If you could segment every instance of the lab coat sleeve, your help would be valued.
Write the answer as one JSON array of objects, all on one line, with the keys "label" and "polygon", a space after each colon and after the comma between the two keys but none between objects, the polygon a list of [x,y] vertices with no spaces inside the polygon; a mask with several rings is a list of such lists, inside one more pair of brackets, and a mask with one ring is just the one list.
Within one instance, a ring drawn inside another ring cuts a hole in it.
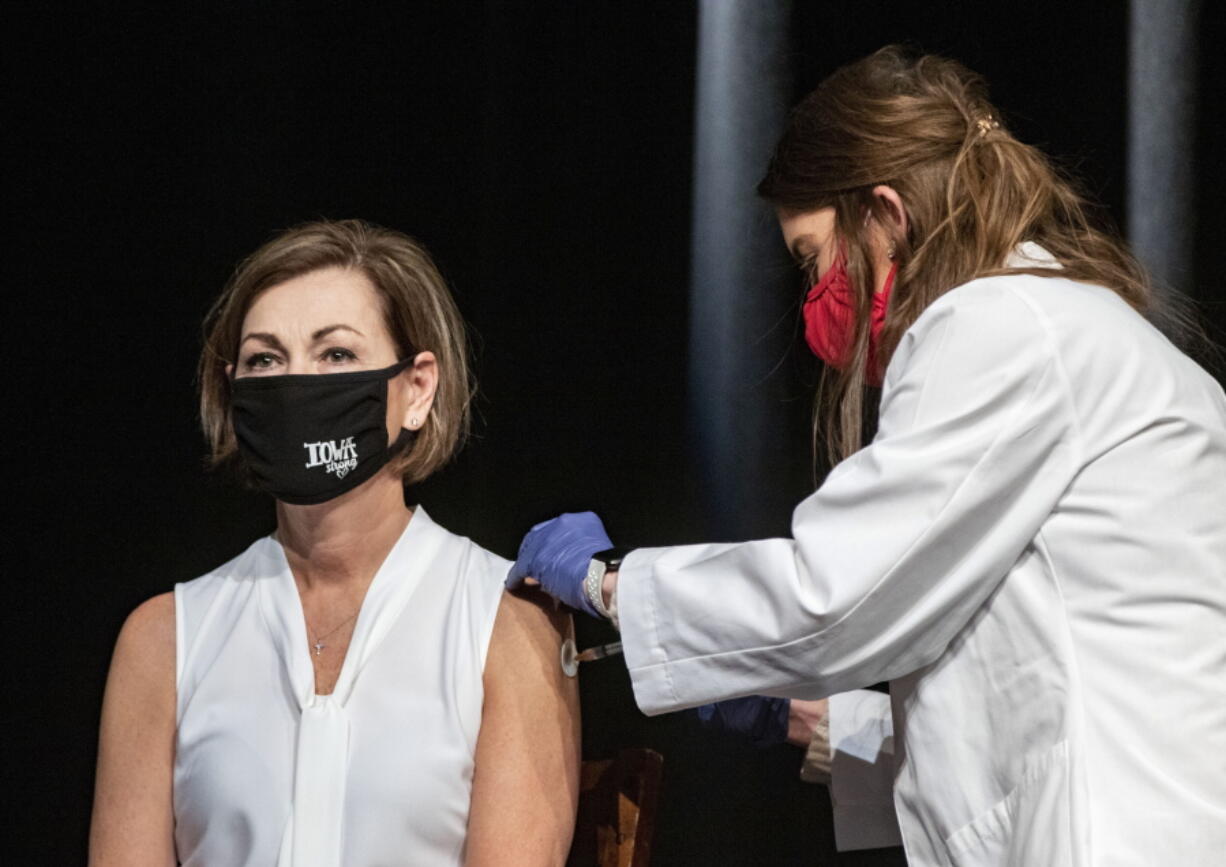
[{"label": "lab coat sleeve", "polygon": [[637,703],[646,713],[655,714],[753,693],[817,698],[905,675],[935,660],[1029,545],[1079,467],[1081,448],[1067,382],[1041,314],[1004,278],[989,278],[955,289],[933,304],[904,336],[887,373],[877,435],[873,443],[837,466],[820,489],[795,508],[791,539],[639,549],[622,561],[617,588],[621,634]]},{"label": "lab coat sleeve", "polygon": [[867,689],[831,695],[828,707],[831,766],[830,788],[837,850],[842,851],[903,845],[893,802],[894,746],[890,700],[888,695]]}]

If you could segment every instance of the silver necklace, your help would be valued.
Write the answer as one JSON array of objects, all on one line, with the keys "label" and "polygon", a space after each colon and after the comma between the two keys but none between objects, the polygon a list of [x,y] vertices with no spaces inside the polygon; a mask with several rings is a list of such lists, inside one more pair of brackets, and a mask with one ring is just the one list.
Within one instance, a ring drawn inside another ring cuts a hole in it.
[{"label": "silver necklace", "polygon": [[351,615],[327,632],[321,635],[316,635],[314,642],[311,646],[314,650],[315,656],[320,656],[327,645],[324,643],[323,639],[327,638],[336,632],[351,621],[354,620],[360,611],[360,606]]}]

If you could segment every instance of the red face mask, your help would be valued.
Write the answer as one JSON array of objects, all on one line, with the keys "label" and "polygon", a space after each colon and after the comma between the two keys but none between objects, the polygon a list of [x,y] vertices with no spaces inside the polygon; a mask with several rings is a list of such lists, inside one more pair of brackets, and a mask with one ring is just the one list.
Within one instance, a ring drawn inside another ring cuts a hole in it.
[{"label": "red face mask", "polygon": [[[833,264],[809,292],[802,308],[806,340],[812,352],[830,366],[841,369],[846,365],[854,330],[855,296],[849,283],[845,255],[840,253]],[[866,379],[871,386],[882,385],[883,372],[877,363],[877,349],[897,268],[896,264],[890,271],[882,290],[873,296],[870,324],[869,349],[867,362]]]}]

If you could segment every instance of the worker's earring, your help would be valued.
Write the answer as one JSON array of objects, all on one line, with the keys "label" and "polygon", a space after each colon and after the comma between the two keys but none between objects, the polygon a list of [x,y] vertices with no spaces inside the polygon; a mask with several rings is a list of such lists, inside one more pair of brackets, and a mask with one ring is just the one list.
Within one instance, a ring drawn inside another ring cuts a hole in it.
[{"label": "worker's earring", "polygon": [[887,250],[887,259],[891,260],[891,261],[895,259],[897,255],[897,251],[895,243],[891,242]]},{"label": "worker's earring", "polygon": [[409,425],[411,429],[415,430],[420,426],[420,421],[418,417],[411,417]]}]

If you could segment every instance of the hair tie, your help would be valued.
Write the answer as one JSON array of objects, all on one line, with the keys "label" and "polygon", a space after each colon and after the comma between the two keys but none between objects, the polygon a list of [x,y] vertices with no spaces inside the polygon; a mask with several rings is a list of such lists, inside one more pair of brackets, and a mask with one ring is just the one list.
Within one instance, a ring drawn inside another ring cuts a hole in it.
[{"label": "hair tie", "polygon": [[990,114],[976,119],[975,124],[978,130],[978,136],[981,140],[992,130],[1000,128],[1000,123]]}]

